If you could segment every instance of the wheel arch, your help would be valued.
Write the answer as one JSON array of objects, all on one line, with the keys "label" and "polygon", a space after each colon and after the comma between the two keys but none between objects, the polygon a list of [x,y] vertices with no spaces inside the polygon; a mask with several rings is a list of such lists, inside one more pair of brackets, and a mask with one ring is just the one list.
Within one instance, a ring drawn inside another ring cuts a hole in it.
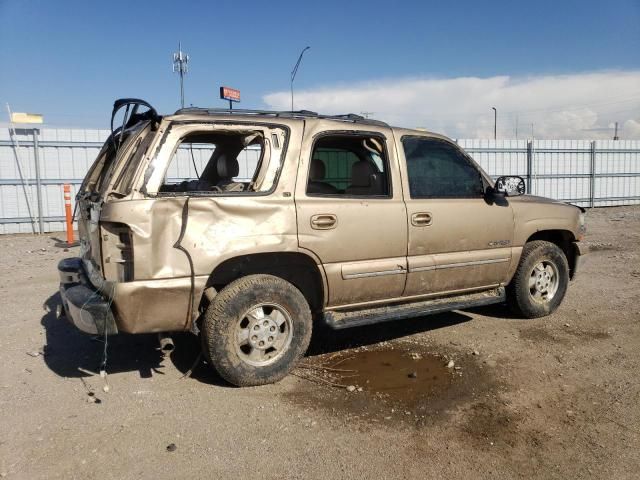
[{"label": "wheel arch", "polygon": [[577,255],[575,251],[574,243],[576,239],[572,231],[561,229],[550,229],[537,231],[529,236],[524,244],[534,241],[539,240],[547,241],[554,244],[560,248],[567,259],[569,267],[569,276],[572,280],[576,269],[577,263]]},{"label": "wheel arch", "polygon": [[311,256],[300,252],[268,252],[234,256],[225,260],[215,267],[209,276],[206,283],[200,304],[201,309],[206,308],[209,298],[207,291],[211,286],[217,292],[233,281],[244,276],[255,274],[270,274],[284,279],[300,290],[309,304],[312,313],[322,310],[326,297],[326,280],[321,267]]}]

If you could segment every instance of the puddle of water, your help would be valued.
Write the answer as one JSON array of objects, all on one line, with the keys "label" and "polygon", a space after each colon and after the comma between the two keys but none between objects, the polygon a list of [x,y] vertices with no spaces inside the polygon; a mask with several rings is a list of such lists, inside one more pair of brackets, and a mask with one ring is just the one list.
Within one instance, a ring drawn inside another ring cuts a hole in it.
[{"label": "puddle of water", "polygon": [[[489,445],[489,439],[501,438],[504,443],[514,442],[518,433],[516,420],[499,399],[500,381],[494,377],[495,368],[486,368],[480,356],[447,348],[436,353],[418,349],[415,345],[400,344],[360,348],[306,358],[295,374],[304,379],[283,395],[287,400],[305,409],[324,410],[338,424],[350,424],[355,421],[362,432],[374,424],[396,427],[422,429],[453,421],[466,441],[471,438],[480,445]],[[454,362],[453,369],[447,366],[452,357]]]},{"label": "puddle of water", "polygon": [[[373,422],[387,422],[407,424],[422,427],[441,420],[459,407],[494,394],[495,381],[489,369],[484,368],[474,355],[457,352],[451,352],[446,356],[409,345],[400,345],[363,348],[305,358],[303,367],[296,370],[296,375],[309,381],[301,380],[294,389],[284,394],[288,400],[305,408],[323,409],[336,418],[350,420],[358,419]],[[447,367],[450,357],[456,359],[454,368]]]},{"label": "puddle of water", "polygon": [[361,388],[365,391],[403,404],[412,407],[423,398],[448,389],[454,379],[454,369],[447,368],[445,359],[437,355],[406,351],[395,349],[362,351],[354,355],[349,353],[343,354],[334,359],[333,364],[340,362],[337,368],[353,371],[344,373],[340,380],[341,384],[351,384]]}]

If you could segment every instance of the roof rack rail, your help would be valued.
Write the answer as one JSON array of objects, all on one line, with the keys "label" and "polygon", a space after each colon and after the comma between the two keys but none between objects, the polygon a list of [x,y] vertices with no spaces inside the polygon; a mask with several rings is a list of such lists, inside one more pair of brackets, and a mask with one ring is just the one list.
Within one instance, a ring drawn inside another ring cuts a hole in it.
[{"label": "roof rack rail", "polygon": [[302,116],[317,117],[318,113],[306,110],[294,111],[275,111],[251,109],[237,109],[190,107],[186,107],[176,111],[175,114],[186,114],[190,113],[195,114],[238,114],[245,115],[243,114],[282,116],[288,115],[291,116]]},{"label": "roof rack rail", "polygon": [[369,119],[354,113],[334,115],[323,115],[309,110],[289,111],[275,111],[265,110],[243,109],[208,108],[198,107],[186,107],[176,111],[175,114],[189,114],[218,115],[222,114],[231,115],[258,115],[288,118],[313,118],[334,120],[381,126],[388,126],[388,124],[379,120]]},{"label": "roof rack rail", "polygon": [[357,114],[349,113],[348,114],[330,115],[323,116],[322,118],[345,121],[350,121],[354,123],[359,123],[372,125],[385,126],[389,125],[385,122],[378,120],[367,118]]}]

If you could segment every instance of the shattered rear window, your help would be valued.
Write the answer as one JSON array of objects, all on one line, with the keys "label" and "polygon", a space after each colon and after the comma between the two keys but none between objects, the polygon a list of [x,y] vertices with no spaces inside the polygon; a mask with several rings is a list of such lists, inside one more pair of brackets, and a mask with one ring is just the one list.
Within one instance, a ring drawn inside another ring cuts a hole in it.
[{"label": "shattered rear window", "polygon": [[272,190],[282,164],[284,138],[284,132],[281,128],[267,129],[257,129],[241,128],[231,129],[211,128],[207,130],[192,130],[173,141],[167,138],[164,149],[152,163],[153,171],[150,176],[149,184],[153,183],[156,168],[160,168],[164,160],[163,176],[157,190],[159,195],[191,194],[196,195],[219,195],[268,192]]}]

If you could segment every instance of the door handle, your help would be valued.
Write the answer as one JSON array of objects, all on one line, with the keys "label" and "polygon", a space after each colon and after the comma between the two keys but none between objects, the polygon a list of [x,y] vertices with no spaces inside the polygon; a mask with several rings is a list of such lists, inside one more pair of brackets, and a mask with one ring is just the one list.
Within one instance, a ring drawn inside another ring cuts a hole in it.
[{"label": "door handle", "polygon": [[312,229],[322,230],[326,230],[334,228],[337,224],[337,219],[336,215],[332,214],[320,214],[312,216],[310,221]]},{"label": "door handle", "polygon": [[431,213],[427,212],[416,212],[418,213],[413,213],[411,217],[411,221],[412,225],[417,227],[424,226],[428,226],[432,224],[432,217]]}]

